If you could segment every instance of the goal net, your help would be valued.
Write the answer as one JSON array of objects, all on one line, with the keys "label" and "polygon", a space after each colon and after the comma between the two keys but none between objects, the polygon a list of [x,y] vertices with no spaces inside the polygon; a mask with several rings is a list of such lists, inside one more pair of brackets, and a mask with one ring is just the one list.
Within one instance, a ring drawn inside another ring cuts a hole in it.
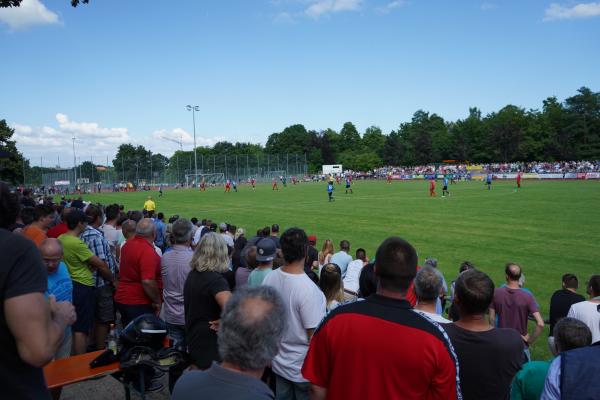
[{"label": "goal net", "polygon": [[224,173],[208,173],[204,174],[185,174],[186,184],[187,187],[199,187],[203,180],[207,186],[221,184],[225,182]]},{"label": "goal net", "polygon": [[287,171],[285,170],[274,170],[272,171],[265,171],[263,176],[268,179],[272,179],[274,177],[278,179],[281,177],[287,177]]}]

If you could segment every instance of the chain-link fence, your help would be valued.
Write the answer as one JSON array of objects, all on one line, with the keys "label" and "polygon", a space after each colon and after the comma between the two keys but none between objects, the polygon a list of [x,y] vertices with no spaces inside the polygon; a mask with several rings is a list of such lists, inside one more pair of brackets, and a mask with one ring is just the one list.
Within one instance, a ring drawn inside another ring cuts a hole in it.
[{"label": "chain-link fence", "polygon": [[78,187],[83,191],[100,191],[120,190],[131,186],[135,187],[152,186],[184,186],[197,183],[195,179],[189,179],[190,175],[215,174],[223,174],[223,180],[229,179],[238,181],[244,181],[253,178],[260,182],[268,182],[274,177],[284,176],[301,178],[309,173],[305,154],[253,154],[231,155],[207,155],[197,154],[195,161],[191,152],[189,156],[174,157],[166,168],[162,166],[153,165],[152,162],[144,163],[137,159],[121,160],[120,165],[102,166],[89,164],[87,169],[85,164],[80,164],[76,168],[58,169],[43,173],[40,182],[29,182],[30,184],[72,191]]}]

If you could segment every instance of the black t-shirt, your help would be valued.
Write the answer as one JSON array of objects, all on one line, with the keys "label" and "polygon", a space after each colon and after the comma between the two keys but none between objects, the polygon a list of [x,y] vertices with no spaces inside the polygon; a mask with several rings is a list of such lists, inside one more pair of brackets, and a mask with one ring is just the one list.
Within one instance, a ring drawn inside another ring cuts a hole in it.
[{"label": "black t-shirt", "polygon": [[560,319],[566,317],[571,306],[572,305],[579,302],[585,301],[585,298],[581,295],[572,292],[566,289],[562,289],[557,291],[552,295],[550,303],[550,336],[553,336],[553,332],[554,326]]},{"label": "black t-shirt", "polygon": [[21,360],[17,348],[15,339],[8,327],[4,311],[4,300],[27,294],[39,292],[44,293],[47,288],[47,274],[38,250],[31,241],[19,235],[13,234],[4,229],[0,229],[0,253],[2,257],[0,264],[0,295],[2,302],[0,309],[0,397],[8,399],[48,399],[49,395],[47,391],[42,369],[33,367]]},{"label": "black t-shirt", "polygon": [[184,287],[184,301],[186,336],[189,352],[194,363],[201,369],[209,368],[213,361],[221,361],[218,353],[216,332],[210,329],[209,322],[220,319],[221,309],[215,298],[217,293],[231,290],[225,278],[220,273],[208,271],[200,272],[193,270],[189,274]]},{"label": "black t-shirt", "polygon": [[474,332],[463,329],[453,324],[444,324],[443,326],[451,340],[459,361],[462,393],[465,400],[474,399],[480,400],[491,399],[508,399],[510,394],[510,388],[512,380],[525,361],[523,340],[517,331],[512,329],[496,328],[483,332]]}]

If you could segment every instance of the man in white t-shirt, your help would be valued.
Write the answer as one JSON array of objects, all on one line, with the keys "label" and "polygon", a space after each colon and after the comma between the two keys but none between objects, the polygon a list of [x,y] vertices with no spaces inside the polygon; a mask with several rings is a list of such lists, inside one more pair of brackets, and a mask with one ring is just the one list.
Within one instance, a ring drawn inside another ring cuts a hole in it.
[{"label": "man in white t-shirt", "polygon": [[223,222],[219,225],[219,231],[221,236],[225,241],[229,247],[234,247],[234,239],[233,235],[229,232],[229,226],[227,223]]},{"label": "man in white t-shirt", "polygon": [[443,285],[442,280],[437,271],[433,268],[429,266],[425,266],[418,271],[414,280],[414,286],[417,302],[413,310],[439,323],[449,323],[451,322],[440,315],[436,313],[436,304],[443,289]]},{"label": "man in white t-shirt", "polygon": [[568,312],[567,317],[575,318],[586,324],[590,329],[592,333],[592,343],[600,342],[600,275],[593,275],[590,279],[587,286],[587,292],[590,296],[590,300],[573,304]]},{"label": "man in white t-shirt", "polygon": [[288,321],[280,346],[279,352],[272,362],[272,368],[276,376],[276,387],[277,399],[294,399],[298,400],[309,399],[310,383],[301,375],[301,368],[308,350],[309,342],[317,326],[326,313],[326,302],[324,294],[310,279],[304,271],[304,262],[308,245],[307,233],[298,228],[290,228],[284,232],[280,239],[281,248],[284,258],[284,266],[273,271],[264,278],[263,285],[273,286],[281,295],[288,311],[287,317]]},{"label": "man in white t-shirt", "polygon": [[195,248],[198,244],[199,243],[202,236],[202,233],[206,230],[210,229],[210,224],[211,226],[212,222],[213,221],[204,219],[201,222],[201,226],[196,230],[193,236],[192,244],[192,248]]},{"label": "man in white t-shirt", "polygon": [[359,280],[363,267],[367,265],[369,261],[366,255],[366,251],[360,247],[356,252],[356,260],[351,261],[348,265],[344,279],[343,277],[344,296],[344,300],[349,301],[357,300],[359,287]]}]

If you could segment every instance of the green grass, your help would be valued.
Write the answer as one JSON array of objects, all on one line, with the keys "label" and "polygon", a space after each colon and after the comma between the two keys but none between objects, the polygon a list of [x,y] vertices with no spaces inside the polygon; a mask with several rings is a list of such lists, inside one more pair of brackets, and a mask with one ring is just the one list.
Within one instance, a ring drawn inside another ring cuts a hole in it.
[{"label": "green grass", "polygon": [[[381,240],[391,235],[401,236],[411,242],[418,251],[421,264],[428,257],[435,257],[449,282],[455,278],[461,261],[470,260],[480,269],[489,274],[498,286],[504,282],[504,263],[511,261],[523,265],[527,288],[532,290],[541,308],[543,316],[547,318],[551,293],[560,287],[562,273],[576,273],[583,284],[592,273],[599,273],[600,247],[600,206],[600,181],[525,181],[521,191],[514,192],[514,182],[494,182],[492,190],[487,192],[481,182],[461,182],[450,187],[452,196],[448,198],[428,198],[428,183],[422,181],[385,183],[356,181],[353,186],[354,195],[345,195],[343,185],[336,186],[336,202],[328,203],[325,184],[305,183],[272,192],[270,185],[259,185],[255,193],[243,185],[238,193],[224,194],[221,188],[208,189],[204,194],[194,190],[167,190],[162,198],[152,191],[158,210],[168,215],[177,214],[187,217],[210,218],[216,222],[226,221],[245,228],[250,236],[260,227],[278,222],[282,228],[299,226],[318,237],[318,248],[327,237],[338,243],[343,239],[349,239],[353,250],[363,246],[371,258]],[[117,202],[128,208],[140,209],[149,192],[88,195],[84,198],[104,203]],[[547,329],[533,347],[534,359],[550,358],[546,343]]]}]

